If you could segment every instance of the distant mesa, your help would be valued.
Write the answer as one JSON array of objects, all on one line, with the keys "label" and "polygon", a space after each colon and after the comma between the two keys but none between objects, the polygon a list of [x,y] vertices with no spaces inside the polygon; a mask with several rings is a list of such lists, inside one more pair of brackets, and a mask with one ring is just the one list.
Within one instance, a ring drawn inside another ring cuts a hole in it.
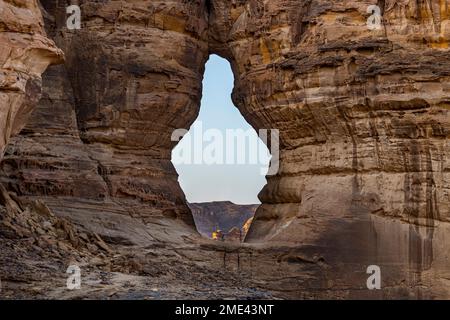
[{"label": "distant mesa", "polygon": [[259,206],[258,204],[250,205],[240,205],[227,201],[221,202],[193,203],[189,205],[193,215],[197,229],[203,236],[220,241],[243,241],[248,231],[256,211]]}]

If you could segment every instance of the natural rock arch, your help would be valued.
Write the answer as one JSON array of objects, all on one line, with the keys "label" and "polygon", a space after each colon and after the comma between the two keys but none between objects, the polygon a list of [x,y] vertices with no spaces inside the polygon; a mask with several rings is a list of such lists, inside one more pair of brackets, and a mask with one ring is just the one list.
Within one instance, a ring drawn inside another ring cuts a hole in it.
[{"label": "natural rock arch", "polygon": [[11,135],[15,135],[23,128],[29,115],[39,100],[41,92],[41,75],[50,64],[62,62],[63,52],[57,48],[53,42],[46,38],[43,28],[43,23],[37,1],[29,1],[21,3],[7,2],[1,1],[0,8],[2,27],[2,32],[0,32],[0,40],[2,44],[0,55],[1,76],[0,81],[0,160]]},{"label": "natural rock arch", "polygon": [[[302,242],[301,234],[314,234],[319,227],[308,228],[303,217],[314,216],[325,222],[342,219],[349,214],[375,213],[389,216],[393,215],[417,224],[433,224],[434,220],[446,220],[449,212],[449,175],[437,168],[447,165],[441,162],[449,152],[448,135],[449,131],[447,101],[449,94],[447,90],[449,59],[444,57],[448,54],[448,46],[449,30],[443,17],[448,17],[448,2],[445,7],[444,16],[437,19],[435,5],[415,4],[419,18],[409,15],[400,17],[388,7],[385,13],[384,28],[380,31],[371,31],[366,27],[367,9],[374,1],[360,2],[351,5],[327,1],[289,1],[281,5],[271,1],[243,1],[240,6],[226,1],[212,1],[210,12],[210,50],[228,58],[234,67],[237,80],[233,98],[245,118],[256,128],[276,128],[280,130],[281,146],[281,168],[278,176],[268,177],[268,184],[260,195],[263,204],[259,209],[247,240],[270,239]],[[419,69],[426,70],[440,78],[435,81],[425,76],[422,83],[413,80]],[[421,39],[410,37],[412,31],[405,30],[405,22],[421,30]],[[437,90],[430,93],[427,86],[436,86]]]},{"label": "natural rock arch", "polygon": [[[231,62],[236,80],[233,99],[248,122],[256,128],[275,128],[281,131],[281,167],[278,175],[271,177],[261,195],[262,204],[246,241],[268,243],[268,251],[259,252],[250,245],[237,248],[238,268],[244,253],[253,275],[252,261],[271,268],[258,270],[267,279],[290,272],[296,275],[296,282],[280,280],[286,288],[324,297],[366,296],[360,287],[365,285],[367,265],[376,264],[382,266],[387,296],[405,287],[422,297],[423,287],[433,288],[429,296],[448,297],[448,287],[442,275],[448,273],[448,224],[450,210],[449,121],[450,82],[449,35],[449,1],[428,1],[408,1],[408,11],[387,5],[381,30],[371,31],[366,27],[367,7],[381,2],[373,0],[360,1],[300,0],[274,1],[239,0],[185,1],[79,1],[83,14],[83,29],[74,31],[64,29],[66,15],[64,3],[42,0],[48,34],[66,54],[66,65],[50,68],[44,77],[44,97],[26,129],[26,134],[15,138],[3,162],[1,182],[19,195],[37,197],[57,212],[79,219],[82,215],[92,214],[131,215],[145,223],[154,216],[193,222],[169,158],[174,143],[169,139],[174,128],[188,128],[198,113],[204,64],[209,54],[217,53]],[[39,50],[31,51],[44,66],[62,54],[42,37],[43,31],[32,21],[24,26],[30,33],[25,36],[32,44],[39,37]],[[18,111],[25,99],[36,100],[36,93],[27,98],[24,90],[12,93],[2,87],[2,96],[10,111],[9,94],[18,94]],[[23,122],[7,116],[7,124],[0,131],[6,143],[13,126],[18,132]],[[37,3],[32,1],[32,12],[38,21]],[[208,254],[219,254],[218,247]],[[11,31],[18,26],[10,21]],[[6,51],[14,46],[7,41]],[[427,278],[417,278],[424,271]],[[170,236],[185,239],[177,233]]]},{"label": "natural rock arch", "polygon": [[[374,32],[366,28],[367,7],[376,1],[348,3],[324,1],[208,1],[187,2],[145,1],[137,3],[114,1],[98,3],[82,0],[83,29],[72,31],[64,29],[66,12],[51,1],[42,1],[46,16],[55,18],[47,21],[48,32],[67,55],[64,73],[72,92],[67,97],[77,121],[73,124],[90,164],[84,179],[99,187],[85,189],[81,184],[68,189],[58,181],[8,181],[26,193],[85,198],[112,198],[126,207],[135,208],[134,200],[142,201],[138,214],[143,217],[160,214],[192,221],[170,160],[170,152],[174,144],[169,138],[174,128],[186,128],[193,122],[198,112],[204,64],[209,54],[216,53],[230,61],[236,78],[233,100],[249,123],[256,128],[277,128],[281,134],[281,167],[278,175],[270,177],[260,196],[263,202],[247,241],[262,239],[304,241],[297,234],[321,234],[323,230],[308,228],[303,219],[310,216],[320,217],[325,225],[334,220],[346,220],[347,214],[374,213],[398,217],[419,224],[448,219],[449,206],[448,141],[448,69],[448,8],[438,20],[433,13],[419,18],[386,8],[384,29]],[[405,28],[404,21],[420,30],[420,39]],[[424,10],[435,10],[425,4],[416,4]],[[97,168],[97,174],[92,174],[91,168]]]}]

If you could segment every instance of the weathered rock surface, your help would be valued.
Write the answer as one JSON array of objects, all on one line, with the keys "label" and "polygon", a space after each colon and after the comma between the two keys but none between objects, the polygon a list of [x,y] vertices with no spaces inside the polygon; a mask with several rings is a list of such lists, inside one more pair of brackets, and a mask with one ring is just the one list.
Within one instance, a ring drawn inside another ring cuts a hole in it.
[{"label": "weathered rock surface", "polygon": [[[371,264],[379,265],[389,275],[385,282],[395,286],[401,274],[408,274],[407,283],[426,283],[437,291],[448,292],[446,281],[449,248],[439,243],[446,234],[450,215],[450,175],[448,159],[450,144],[449,75],[450,1],[311,1],[212,1],[210,24],[210,50],[226,57],[233,65],[236,81],[233,99],[245,118],[256,128],[280,129],[281,158],[279,175],[270,177],[260,196],[263,205],[259,208],[246,240],[250,242],[296,243],[323,259],[330,268],[335,283],[353,281],[346,274],[358,271]],[[379,4],[383,15],[383,27],[376,32],[366,26],[368,6]]]},{"label": "weathered rock surface", "polygon": [[[237,4],[226,1],[212,1],[210,51],[221,53],[232,62],[236,78],[234,100],[246,119],[256,128],[275,128],[281,131],[281,166],[279,174],[270,178],[260,197],[263,202],[247,240],[270,239],[286,224],[293,223],[292,228],[279,235],[295,234],[303,217],[323,214],[338,217],[365,212],[398,217],[416,224],[433,224],[434,220],[449,221],[450,209],[450,178],[448,164],[450,123],[449,110],[449,86],[450,64],[448,42],[450,38],[449,1],[388,1],[384,6],[376,1],[242,1]],[[374,3],[382,6],[384,25],[378,32],[367,28],[367,8]]]},{"label": "weathered rock surface", "polygon": [[0,123],[0,159],[2,158],[5,147],[12,135],[19,133],[25,124],[28,117],[39,100],[41,91],[41,75],[49,64],[60,62],[63,56],[63,52],[56,48],[53,42],[47,38],[43,29],[42,17],[36,0],[26,1],[2,1],[0,3]]},{"label": "weathered rock surface", "polygon": [[135,4],[124,1],[111,1],[103,3],[81,2],[83,25],[81,30],[66,30],[66,8],[53,1],[41,1],[45,11],[47,29],[67,57],[66,66],[51,68],[44,78],[45,95],[36,114],[22,136],[18,138],[3,166],[7,185],[18,194],[28,196],[72,197],[99,201],[99,209],[107,202],[121,212],[124,206],[127,213],[145,219],[151,216],[179,217],[193,226],[193,221],[183,193],[177,181],[178,177],[170,160],[172,147],[177,143],[170,140],[174,128],[188,127],[198,114],[204,65],[208,55],[206,10],[203,1],[188,2],[144,1]]},{"label": "weathered rock surface", "polygon": [[[69,293],[54,285],[64,281],[64,269],[58,279],[47,269],[39,281],[31,276],[29,282],[39,287],[24,296],[137,298],[184,297],[371,298],[450,298],[449,240],[450,229],[450,55],[450,0],[405,1],[269,0],[153,1],[79,1],[83,14],[83,29],[70,31],[64,28],[66,15],[63,3],[43,0],[47,30],[68,58],[64,67],[52,67],[44,77],[44,97],[25,131],[11,144],[3,162],[1,182],[20,199],[41,200],[58,218],[70,220],[83,234],[98,235],[115,254],[87,264],[89,281],[88,291]],[[257,129],[280,129],[281,149],[280,172],[268,178],[268,184],[260,194],[261,204],[244,245],[210,242],[194,234],[192,219],[170,158],[172,130],[189,127],[198,113],[204,64],[211,52],[230,60],[236,79],[233,100],[245,118]],[[383,291],[368,291],[366,285],[368,265],[381,266]],[[383,28],[374,31],[367,29],[368,6],[380,4],[383,15]],[[134,283],[139,293],[122,287],[129,280]],[[148,280],[158,284],[156,291],[148,291]],[[31,261],[33,252],[24,252],[24,260]],[[17,261],[8,261],[9,266],[24,265]],[[211,292],[212,282],[217,281],[217,291]],[[18,294],[13,284],[8,294]],[[18,245],[8,240],[8,249]],[[179,291],[181,282],[187,291]]]}]

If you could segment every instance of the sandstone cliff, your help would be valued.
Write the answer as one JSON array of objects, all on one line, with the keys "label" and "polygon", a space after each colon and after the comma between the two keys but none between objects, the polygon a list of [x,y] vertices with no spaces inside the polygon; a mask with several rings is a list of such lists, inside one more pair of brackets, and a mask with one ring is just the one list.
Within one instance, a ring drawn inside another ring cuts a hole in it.
[{"label": "sandstone cliff", "polygon": [[45,35],[41,13],[37,1],[0,1],[0,130],[0,159],[2,158],[5,147],[12,135],[19,133],[25,124],[28,117],[39,100],[41,91],[41,75],[49,64],[61,62],[63,54]]},{"label": "sandstone cliff", "polygon": [[[281,233],[279,237],[292,238],[310,217],[321,215],[337,218],[366,212],[399,217],[417,224],[433,224],[434,220],[448,221],[450,212],[450,181],[448,161],[449,146],[449,78],[450,66],[448,42],[450,37],[450,3],[446,1],[389,1],[385,2],[369,1],[243,1],[239,2],[213,1],[210,24],[210,50],[221,54],[230,60],[235,71],[236,83],[233,98],[245,118],[256,128],[275,128],[281,131],[281,167],[278,175],[269,178],[268,183],[260,195],[263,205],[259,210],[247,240],[272,238],[282,226],[293,225]],[[378,32],[367,29],[367,8],[373,4],[380,4],[384,16],[383,27]]]},{"label": "sandstone cliff", "polygon": [[[15,143],[14,152],[5,162],[8,182],[14,190],[27,195],[73,196],[86,199],[113,199],[145,217],[159,214],[191,218],[170,159],[170,151],[175,144],[170,139],[173,129],[189,127],[198,113],[203,69],[208,53],[218,53],[232,62],[236,80],[233,99],[245,118],[256,128],[279,128],[281,136],[281,167],[278,174],[268,178],[268,183],[260,195],[262,202],[248,239],[271,239],[282,226],[292,224],[292,235],[304,217],[325,215],[325,219],[340,218],[352,213],[372,213],[397,217],[415,224],[432,225],[434,220],[448,221],[450,197],[448,155],[449,111],[448,2],[389,2],[381,3],[384,17],[383,28],[376,32],[366,27],[367,7],[377,1],[270,1],[194,1],[189,3],[158,1],[143,1],[131,4],[119,0],[102,3],[81,2],[83,14],[83,29],[71,31],[64,29],[66,12],[51,1],[42,1],[48,18],[47,27],[67,56],[65,68],[55,67],[46,76],[46,96],[20,143]],[[38,165],[22,161],[31,151],[37,158]],[[142,201],[138,211],[128,200]]]},{"label": "sandstone cliff", "polygon": [[[76,198],[75,202],[93,201],[93,209],[109,206],[110,210],[122,212],[145,219],[152,216],[180,217],[193,226],[193,221],[177,179],[177,175],[170,159],[175,142],[170,141],[174,129],[188,127],[198,114],[204,65],[208,55],[207,34],[207,18],[203,1],[182,2],[174,1],[142,1],[138,3],[115,1],[100,3],[81,1],[84,27],[80,30],[67,30],[65,7],[53,1],[41,1],[46,18],[46,28],[66,54],[66,66],[51,68],[44,78],[45,93],[37,112],[22,136],[18,138],[13,150],[2,166],[7,177],[3,182],[20,195]],[[59,202],[52,206],[62,210],[65,205]]]},{"label": "sandstone cliff", "polygon": [[[220,279],[222,287],[259,288],[252,296],[293,298],[344,297],[449,297],[448,280],[450,197],[450,55],[450,0],[403,1],[273,0],[119,1],[79,1],[84,16],[81,30],[66,30],[65,2],[42,1],[46,30],[67,56],[64,66],[51,67],[44,77],[44,96],[24,132],[11,143],[2,165],[1,182],[20,198],[39,199],[59,217],[70,219],[86,234],[99,234],[122,255],[100,263],[104,271],[114,271],[127,260],[129,251],[139,252],[127,270],[162,278],[170,286],[181,279],[197,293],[213,279]],[[261,204],[243,247],[201,241],[193,232],[193,220],[170,159],[172,130],[189,127],[198,114],[204,63],[212,52],[230,60],[236,80],[233,99],[242,114],[255,129],[280,129],[281,160],[278,175],[268,177],[268,184],[260,194]],[[11,132],[18,132],[38,95],[39,72],[61,54],[44,36],[35,1],[27,11],[23,1],[3,4],[24,18],[29,31],[0,32],[8,48],[18,46],[20,59],[3,69],[23,75],[30,85],[15,90],[16,77],[0,81],[6,112],[1,111],[3,148]],[[385,289],[380,292],[365,292],[366,266],[381,265]],[[384,18],[381,30],[371,30],[366,26],[368,6],[379,4]],[[14,31],[21,26],[11,21],[0,26]],[[200,281],[184,279],[187,272],[197,275]],[[180,270],[166,269],[175,262],[183,264]],[[9,44],[10,36],[18,36],[20,41]],[[154,274],[147,267],[153,263],[158,266]],[[38,45],[39,50],[27,50],[29,44]],[[95,288],[85,296],[96,295]],[[94,268],[91,275],[101,272]]]}]

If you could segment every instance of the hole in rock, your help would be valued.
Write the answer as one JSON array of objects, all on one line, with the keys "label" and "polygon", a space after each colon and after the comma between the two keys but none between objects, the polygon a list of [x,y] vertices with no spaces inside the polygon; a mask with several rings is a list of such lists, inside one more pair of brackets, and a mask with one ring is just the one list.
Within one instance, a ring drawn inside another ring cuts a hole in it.
[{"label": "hole in rock", "polygon": [[198,231],[203,235],[217,240],[242,241],[250,225],[256,210],[260,203],[257,195],[266,183],[266,175],[270,160],[270,154],[266,145],[259,137],[257,132],[248,124],[239,111],[233,104],[231,97],[234,84],[234,77],[229,62],[213,54],[207,63],[203,83],[203,96],[199,115],[197,119],[172,152],[172,161],[179,175],[179,181],[189,203]]}]

